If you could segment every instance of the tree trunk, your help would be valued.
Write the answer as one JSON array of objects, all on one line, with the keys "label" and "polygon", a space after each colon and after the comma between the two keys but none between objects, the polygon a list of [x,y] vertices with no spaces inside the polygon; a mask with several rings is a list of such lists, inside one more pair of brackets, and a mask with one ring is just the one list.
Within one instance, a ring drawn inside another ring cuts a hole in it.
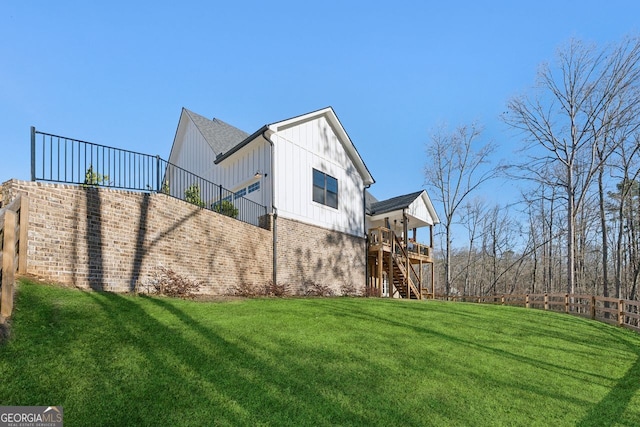
[{"label": "tree trunk", "polygon": [[573,185],[573,173],[572,168],[568,168],[567,173],[567,196],[568,200],[567,219],[567,283],[566,292],[572,294],[575,292],[575,250],[574,246],[575,242],[575,197]]},{"label": "tree trunk", "polygon": [[451,228],[450,221],[447,221],[447,223],[445,226],[446,241],[445,248],[445,296],[449,296],[451,287]]},{"label": "tree trunk", "polygon": [[618,212],[618,236],[616,244],[616,254],[615,277],[615,294],[617,298],[620,294],[620,290],[622,277],[623,244],[624,232],[624,225],[625,221],[624,216],[624,197],[621,197]]},{"label": "tree trunk", "polygon": [[603,179],[604,171],[603,165],[598,172],[599,213],[600,213],[602,248],[602,294],[605,298],[609,296],[608,291],[608,239],[607,224],[605,212],[605,199]]}]

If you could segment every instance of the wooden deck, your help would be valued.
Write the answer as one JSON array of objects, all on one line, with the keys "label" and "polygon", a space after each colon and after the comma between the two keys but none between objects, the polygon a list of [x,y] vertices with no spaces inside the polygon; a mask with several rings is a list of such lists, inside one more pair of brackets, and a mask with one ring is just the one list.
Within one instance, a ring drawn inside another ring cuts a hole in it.
[{"label": "wooden deck", "polygon": [[[392,250],[394,238],[393,237],[394,233],[389,229],[381,227],[369,229],[369,253],[381,250],[388,252]],[[432,253],[433,255],[433,248],[423,244],[409,241],[405,248],[408,256],[412,263],[426,262],[431,263],[433,262]],[[399,241],[403,244],[402,240]]]},{"label": "wooden deck", "polygon": [[[367,290],[368,295],[382,297],[382,296],[418,299],[427,298],[433,298],[434,287],[433,260],[433,247],[411,241],[405,242],[396,235],[392,230],[382,227],[369,229],[368,238],[368,257]],[[423,265],[431,264],[430,284],[425,285]]]}]

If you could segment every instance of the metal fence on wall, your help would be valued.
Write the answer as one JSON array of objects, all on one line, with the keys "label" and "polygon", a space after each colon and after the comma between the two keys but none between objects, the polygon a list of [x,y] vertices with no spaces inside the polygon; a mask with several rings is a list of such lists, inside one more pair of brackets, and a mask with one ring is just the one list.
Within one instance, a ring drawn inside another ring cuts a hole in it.
[{"label": "metal fence on wall", "polygon": [[264,226],[263,219],[267,213],[266,207],[192,173],[157,156],[120,149],[38,131],[32,126],[31,131],[31,181],[53,182],[139,191],[163,193],[256,226]]}]

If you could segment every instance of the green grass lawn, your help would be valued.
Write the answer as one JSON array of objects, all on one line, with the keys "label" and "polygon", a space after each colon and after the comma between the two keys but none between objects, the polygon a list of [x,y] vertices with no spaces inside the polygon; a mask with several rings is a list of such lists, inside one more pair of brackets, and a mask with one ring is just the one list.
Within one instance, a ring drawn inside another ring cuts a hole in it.
[{"label": "green grass lawn", "polygon": [[81,291],[24,282],[19,285],[10,339],[0,346],[0,405],[63,405],[65,425],[165,425],[265,425],[282,426],[321,425],[406,426],[439,425],[477,426],[494,425],[578,425],[583,426],[640,425],[640,334],[569,315],[507,307],[454,303],[355,298],[305,299],[253,299],[224,302],[198,302]]}]

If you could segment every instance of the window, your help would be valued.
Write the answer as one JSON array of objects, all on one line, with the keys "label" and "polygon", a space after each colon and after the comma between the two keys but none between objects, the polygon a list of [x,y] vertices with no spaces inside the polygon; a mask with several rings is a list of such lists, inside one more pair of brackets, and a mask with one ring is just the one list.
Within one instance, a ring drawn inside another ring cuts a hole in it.
[{"label": "window", "polygon": [[242,189],[234,193],[234,200],[245,196],[247,192],[247,190],[246,188],[242,188]]},{"label": "window", "polygon": [[248,189],[248,193],[251,193],[260,189],[260,181],[254,183],[250,185],[249,185]]},{"label": "window", "polygon": [[338,183],[337,179],[313,168],[313,200],[316,202],[338,209]]}]

